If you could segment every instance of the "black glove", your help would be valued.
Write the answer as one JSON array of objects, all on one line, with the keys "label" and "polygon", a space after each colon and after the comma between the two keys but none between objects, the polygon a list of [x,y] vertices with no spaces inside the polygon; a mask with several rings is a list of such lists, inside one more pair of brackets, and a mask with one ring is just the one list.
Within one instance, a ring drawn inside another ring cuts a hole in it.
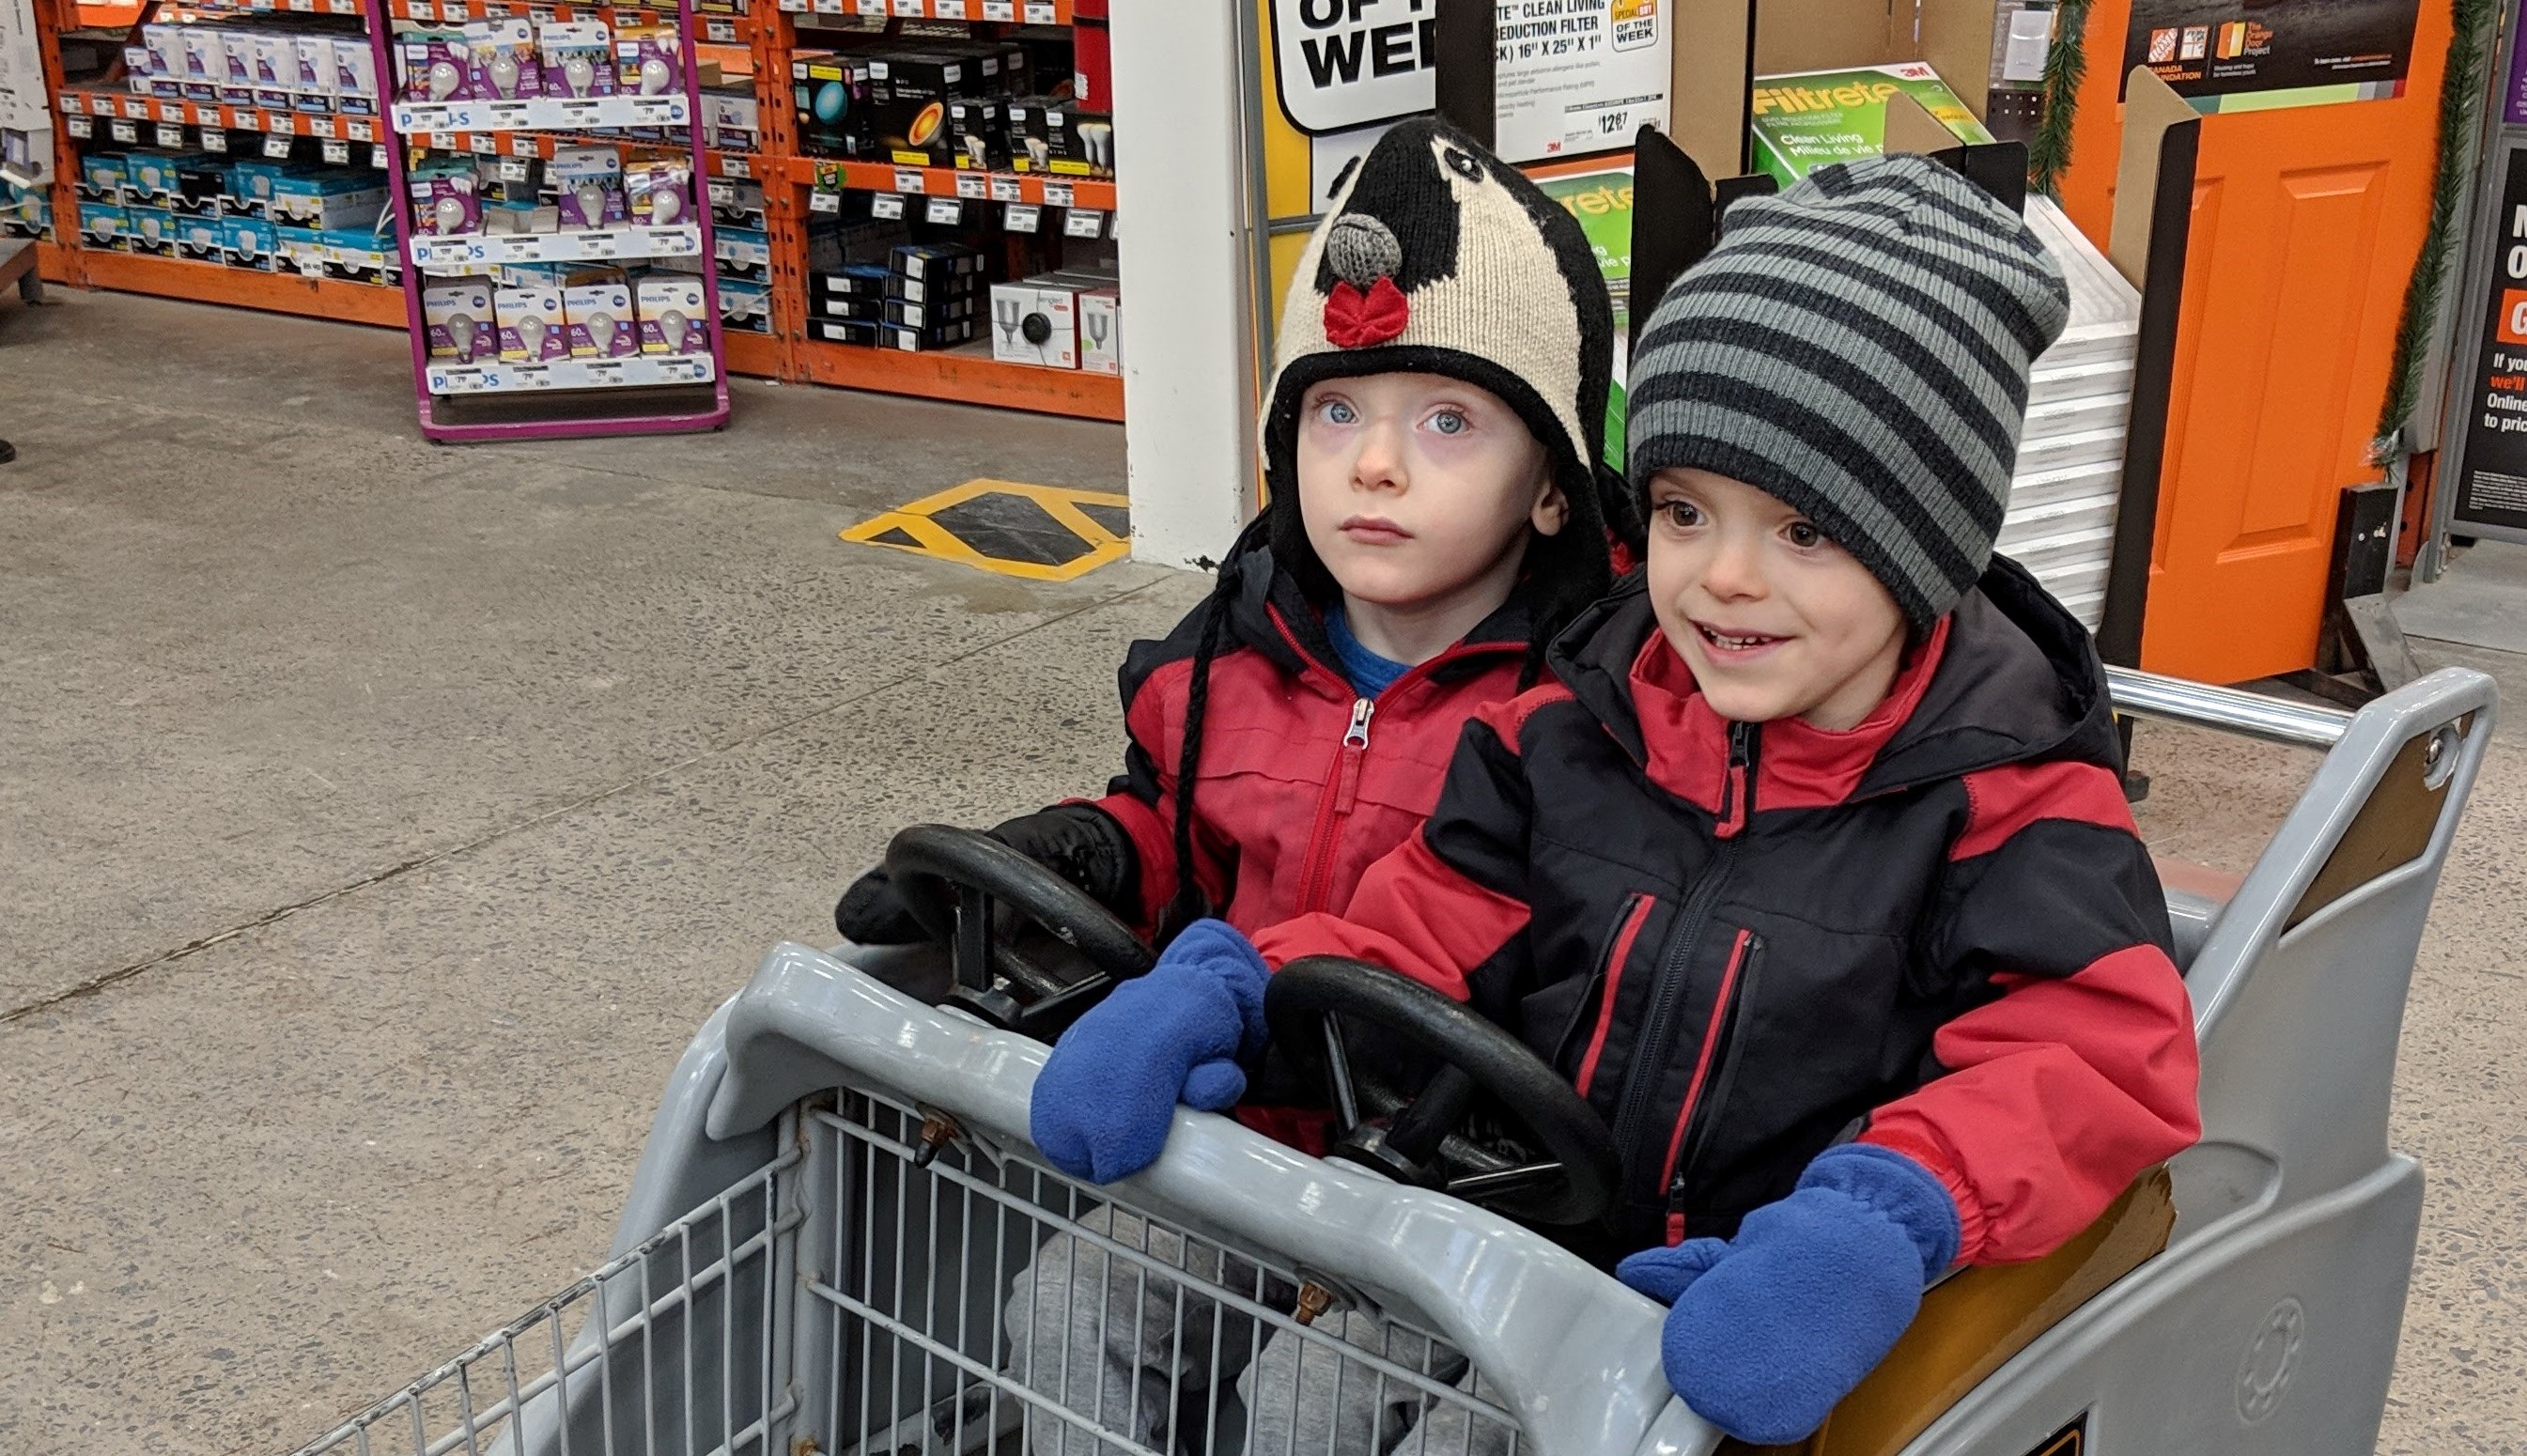
[{"label": "black glove", "polygon": [[[1088,805],[1061,805],[1006,821],[987,832],[993,837],[1042,864],[1128,921],[1137,919],[1138,866],[1133,841],[1110,815]],[[866,872],[848,889],[836,907],[836,927],[848,940],[868,945],[903,944],[923,940],[927,935],[893,885],[883,863]]]}]

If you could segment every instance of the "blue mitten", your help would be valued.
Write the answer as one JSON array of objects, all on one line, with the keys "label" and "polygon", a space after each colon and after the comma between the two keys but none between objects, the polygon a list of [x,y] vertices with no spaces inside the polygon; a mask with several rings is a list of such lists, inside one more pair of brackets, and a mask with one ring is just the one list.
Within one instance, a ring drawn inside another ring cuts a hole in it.
[{"label": "blue mitten", "polygon": [[1663,1335],[1663,1364],[1672,1387],[1695,1412],[1737,1438],[1764,1446],[1804,1440],[1883,1358],[1914,1318],[1925,1286],[1956,1258],[1961,1233],[1955,1203],[1937,1178],[1911,1159],[1882,1147],[1855,1143],[1831,1148],[1810,1163],[1791,1195],[1747,1215],[1734,1240],[1697,1239],[1629,1256],[1615,1271],[1624,1283],[1673,1305]]},{"label": "blue mitten", "polygon": [[1037,1148],[1060,1170],[1102,1185],[1127,1176],[1153,1164],[1162,1150],[1177,1102],[1212,1112],[1232,1106],[1245,1093],[1246,1077],[1239,1064],[1261,1054],[1266,1035],[1263,1002],[1269,969],[1247,937],[1222,921],[1205,918],[1185,928],[1147,974],[1124,982],[1060,1036],[1032,1090],[1030,1131]]}]

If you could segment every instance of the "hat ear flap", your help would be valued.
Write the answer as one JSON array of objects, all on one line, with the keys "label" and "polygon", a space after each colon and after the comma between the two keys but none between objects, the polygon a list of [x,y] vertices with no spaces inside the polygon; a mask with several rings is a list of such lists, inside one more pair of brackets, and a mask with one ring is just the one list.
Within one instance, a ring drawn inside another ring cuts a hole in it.
[{"label": "hat ear flap", "polygon": [[1673,282],[1711,249],[1717,235],[1712,186],[1700,169],[1682,149],[1652,126],[1644,125],[1637,132],[1634,159],[1632,244],[1626,358],[1636,351],[1642,329]]}]

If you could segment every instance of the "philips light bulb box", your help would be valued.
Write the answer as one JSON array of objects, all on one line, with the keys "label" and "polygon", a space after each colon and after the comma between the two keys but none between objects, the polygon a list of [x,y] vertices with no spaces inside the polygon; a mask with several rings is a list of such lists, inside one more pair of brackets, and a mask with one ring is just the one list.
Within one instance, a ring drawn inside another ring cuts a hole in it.
[{"label": "philips light bulb box", "polygon": [[253,36],[255,75],[254,103],[267,110],[291,110],[297,64],[296,48],[291,34],[278,32],[258,32]]},{"label": "philips light bulb box", "polygon": [[431,285],[421,291],[428,357],[471,364],[495,357],[498,349],[491,285],[480,279]]},{"label": "philips light bulb box", "polygon": [[564,287],[562,298],[568,325],[569,354],[576,359],[630,357],[641,352],[640,334],[631,284],[616,279]]},{"label": "philips light bulb box", "polygon": [[539,30],[541,71],[545,96],[575,99],[615,95],[618,90],[613,65],[611,28],[602,21],[548,23]]},{"label": "philips light bulb box", "polygon": [[495,290],[493,302],[498,327],[499,358],[509,362],[542,363],[569,357],[569,341],[561,287],[556,284],[538,284],[522,286],[503,286]]},{"label": "philips light bulb box", "polygon": [[368,38],[335,36],[332,42],[332,62],[336,109],[343,114],[366,117],[379,115],[381,94],[374,51]]},{"label": "philips light bulb box", "polygon": [[767,335],[770,331],[770,289],[768,284],[740,282],[723,279],[718,289],[721,319],[725,330]]},{"label": "philips light bulb box", "polygon": [[699,277],[680,274],[648,274],[636,284],[636,301],[641,322],[641,351],[647,355],[690,355],[710,353],[705,285]]},{"label": "philips light bulb box", "polygon": [[150,94],[167,98],[180,98],[184,66],[185,27],[170,24],[154,23],[142,26],[142,42],[150,57],[148,69]]},{"label": "philips light bulb box", "polygon": [[207,26],[185,26],[183,30],[181,92],[183,99],[214,104],[219,99],[219,85],[227,74],[222,31]]},{"label": "philips light bulb box", "polygon": [[620,92],[640,96],[661,96],[682,89],[682,36],[674,25],[629,26],[617,28],[614,41],[616,79]]},{"label": "philips light bulb box", "polygon": [[176,232],[176,256],[184,261],[217,263],[224,262],[223,220],[211,217],[171,215]]},{"label": "philips light bulb box", "polygon": [[663,228],[693,222],[692,168],[682,161],[655,161],[628,165],[624,173],[624,189],[630,221],[639,226]]},{"label": "philips light bulb box", "polygon": [[621,226],[629,217],[623,186],[623,165],[619,149],[604,145],[558,146],[545,170],[558,203],[560,227],[569,231]]},{"label": "philips light bulb box", "polygon": [[344,171],[287,172],[273,181],[271,212],[275,223],[320,230],[373,225],[387,202],[387,190],[375,173]]},{"label": "philips light bulb box", "polygon": [[406,101],[438,102],[475,99],[471,79],[473,58],[469,40],[462,30],[416,29],[403,34],[397,53],[400,96]]},{"label": "philips light bulb box", "polygon": [[434,158],[407,173],[406,181],[415,234],[440,237],[485,232],[484,211],[477,172],[470,160],[461,158]]},{"label": "philips light bulb box", "polygon": [[537,98],[543,94],[541,57],[533,22],[527,18],[474,21],[463,26],[470,52],[470,81],[478,99],[506,100]]},{"label": "philips light bulb box", "polygon": [[232,28],[221,30],[223,67],[217,84],[218,99],[222,104],[248,105],[254,100],[256,73],[254,32]]},{"label": "philips light bulb box", "polygon": [[267,220],[240,215],[224,216],[218,223],[222,261],[227,267],[261,272],[273,272],[278,267],[277,240],[273,227]]}]

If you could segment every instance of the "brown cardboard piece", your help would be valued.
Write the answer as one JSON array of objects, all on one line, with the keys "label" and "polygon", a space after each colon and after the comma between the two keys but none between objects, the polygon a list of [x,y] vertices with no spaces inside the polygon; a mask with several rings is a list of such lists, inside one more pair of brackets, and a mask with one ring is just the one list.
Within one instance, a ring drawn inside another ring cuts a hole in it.
[{"label": "brown cardboard piece", "polygon": [[2198,119],[2198,112],[2144,67],[2136,66],[2128,78],[2120,152],[2116,176],[2115,202],[2106,253],[2117,268],[2136,287],[2144,287],[2162,142],[2170,127]]}]

